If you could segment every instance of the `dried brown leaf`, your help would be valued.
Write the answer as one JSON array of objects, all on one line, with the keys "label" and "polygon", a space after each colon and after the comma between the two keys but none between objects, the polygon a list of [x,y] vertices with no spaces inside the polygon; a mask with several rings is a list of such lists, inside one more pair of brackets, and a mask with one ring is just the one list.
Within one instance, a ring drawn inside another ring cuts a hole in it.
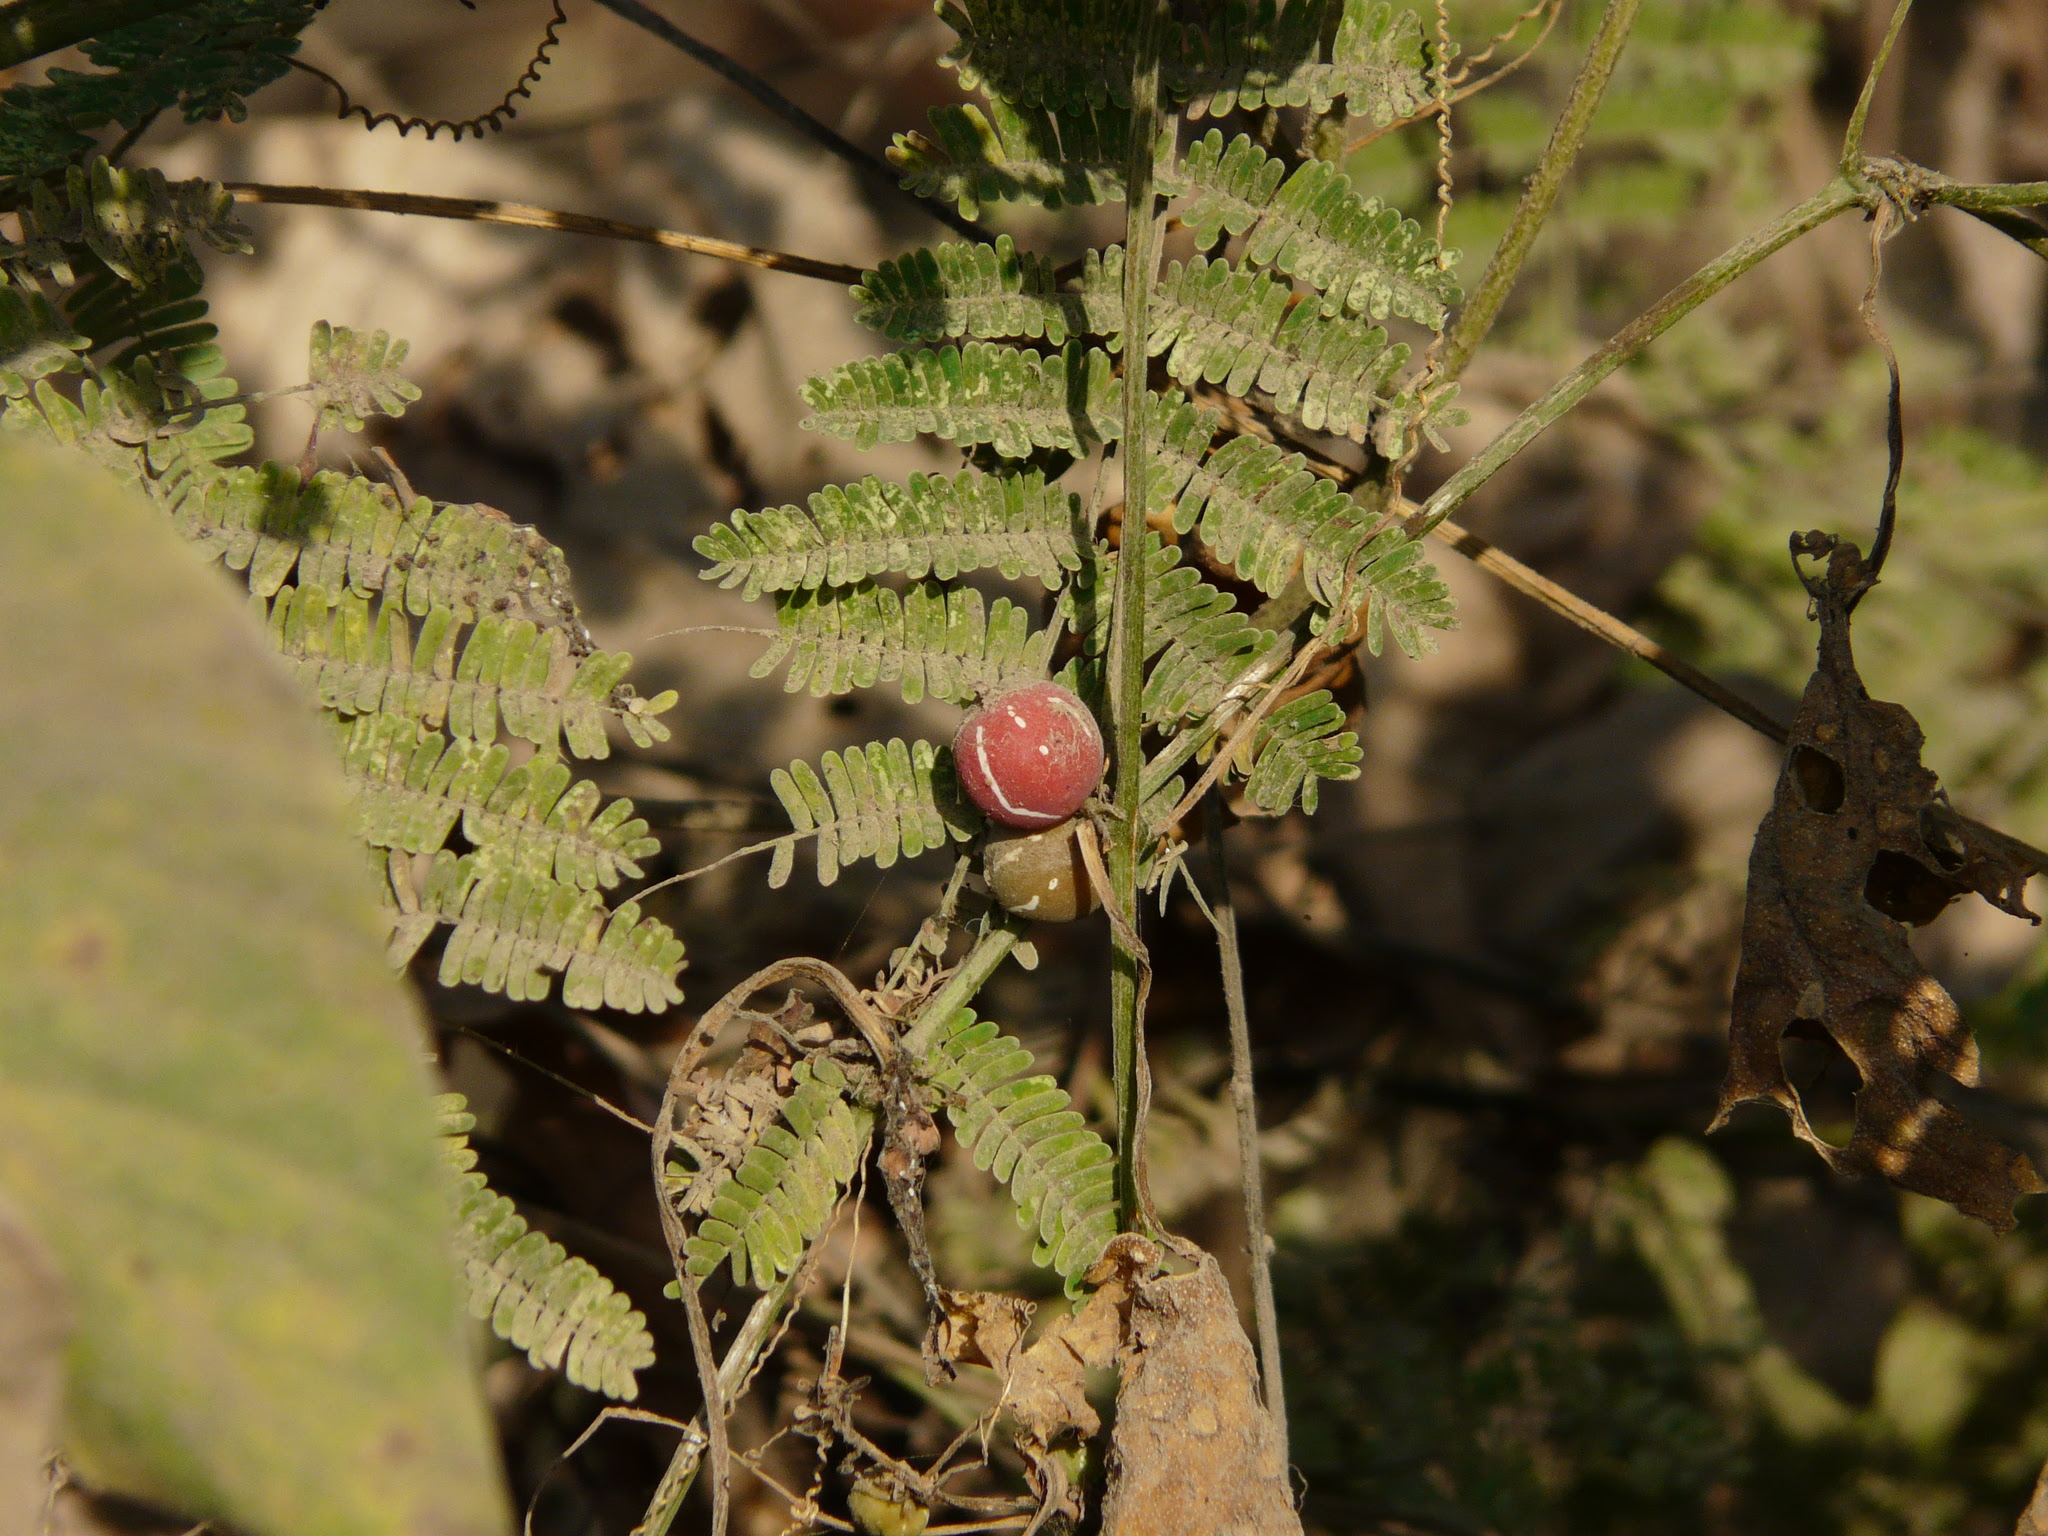
[{"label": "dried brown leaf", "polygon": [[1258,1398],[1256,1361],[1216,1260],[1204,1253],[1193,1272],[1139,1280],[1130,1304],[1102,1522],[1103,1536],[1268,1536],[1301,1531],[1277,1429]]},{"label": "dried brown leaf", "polygon": [[996,1292],[940,1290],[941,1308],[935,1319],[927,1352],[928,1363],[935,1360],[949,1368],[961,1364],[985,1365],[1007,1376],[1036,1308],[1034,1302]]},{"label": "dried brown leaf", "polygon": [[[1977,1047],[1955,1003],[1913,956],[1904,925],[1928,923],[1955,898],[1972,890],[2008,913],[2032,918],[2022,899],[2032,865],[2012,844],[1961,818],[1921,759],[1922,731],[1906,708],[1869,698],[1853,664],[1849,612],[1874,579],[1854,546],[1808,533],[1793,540],[1794,554],[1827,555],[1825,574],[1808,581],[1821,628],[1818,663],[1793,724],[1775,797],[1755,840],[1730,1031],[1730,1062],[1714,1129],[1741,1103],[1768,1099],[1786,1109],[1796,1131],[1838,1172],[1880,1174],[1898,1186],[1942,1199],[2001,1231],[2013,1226],[2012,1202],[2044,1187],[2027,1157],[1995,1140],[1937,1097],[1941,1078],[1971,1087],[1978,1075]],[[1819,1027],[1843,1050],[1860,1074],[1852,1139],[1838,1147],[1816,1135],[1781,1060],[1780,1040],[1793,1028]]]}]

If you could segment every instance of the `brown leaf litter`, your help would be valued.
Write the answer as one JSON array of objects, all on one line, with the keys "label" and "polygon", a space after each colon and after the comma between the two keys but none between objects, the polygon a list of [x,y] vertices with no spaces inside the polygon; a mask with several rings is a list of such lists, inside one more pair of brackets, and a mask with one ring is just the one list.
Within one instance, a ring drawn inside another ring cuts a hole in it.
[{"label": "brown leaf litter", "polygon": [[[1849,613],[1875,580],[1855,546],[1811,532],[1793,537],[1793,555],[1826,556],[1825,572],[1806,581],[1820,625],[1819,658],[1792,727],[1775,797],[1754,841],[1730,1035],[1730,1062],[1713,1130],[1741,1103],[1767,1099],[1787,1110],[1796,1133],[1839,1173],[1879,1173],[1897,1186],[1939,1198],[2002,1231],[2014,1225],[2013,1202],[2045,1187],[2026,1156],[1993,1138],[1942,1100],[1943,1080],[1968,1087],[1978,1082],[1977,1046],[1954,1001],[1920,964],[1907,941],[1907,926],[1930,923],[1954,898],[1973,891],[2002,910],[2039,921],[2023,902],[2032,865],[2012,844],[1960,817],[1921,758],[1923,734],[1905,707],[1869,698],[1852,660]],[[1835,1146],[1816,1134],[1780,1057],[1784,1036],[1823,1034],[1837,1044],[1861,1074],[1851,1138]]]}]

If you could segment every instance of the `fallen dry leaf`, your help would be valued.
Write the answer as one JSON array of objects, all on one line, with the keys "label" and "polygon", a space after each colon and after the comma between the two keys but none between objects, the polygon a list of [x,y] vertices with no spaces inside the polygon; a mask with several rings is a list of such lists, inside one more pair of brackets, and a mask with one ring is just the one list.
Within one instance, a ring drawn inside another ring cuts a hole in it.
[{"label": "fallen dry leaf", "polygon": [[[1793,554],[1827,555],[1825,573],[1807,582],[1820,623],[1819,659],[1792,728],[1772,807],[1759,827],[1751,858],[1741,955],[1732,1005],[1729,1066],[1713,1130],[1740,1104],[1766,1098],[1787,1110],[1796,1132],[1840,1173],[1878,1172],[1898,1186],[1942,1199],[2001,1231],[2013,1226],[2012,1202],[2045,1187],[2027,1158],[1989,1136],[1937,1097],[1939,1079],[1976,1084],[1977,1047],[1954,1002],[1913,956],[1904,925],[1928,923],[1958,896],[1973,890],[2008,913],[2032,918],[2022,899],[2031,867],[2009,844],[1966,821],[1949,805],[1935,774],[1921,764],[1922,731],[1906,708],[1869,698],[1855,669],[1850,642],[1850,611],[1874,579],[1854,546],[1812,533],[1794,537]],[[1779,1042],[1793,1028],[1825,1030],[1861,1074],[1852,1139],[1838,1147],[1817,1136],[1784,1069]]]},{"label": "fallen dry leaf", "polygon": [[1280,1536],[1301,1531],[1278,1433],[1258,1397],[1256,1362],[1226,1283],[1213,1257],[1202,1254],[1193,1272],[1140,1279],[1130,1302],[1101,1527],[1105,1536]]}]

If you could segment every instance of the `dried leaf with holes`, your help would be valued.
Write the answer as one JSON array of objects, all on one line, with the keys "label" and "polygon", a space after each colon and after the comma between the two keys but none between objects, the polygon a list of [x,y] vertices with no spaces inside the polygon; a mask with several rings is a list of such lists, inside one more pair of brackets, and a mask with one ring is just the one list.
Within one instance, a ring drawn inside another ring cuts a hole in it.
[{"label": "dried leaf with holes", "polygon": [[[1828,557],[1824,574],[1806,579],[1820,623],[1819,659],[1794,722],[1774,802],[1755,838],[1731,1023],[1730,1064],[1714,1129],[1741,1103],[1770,1099],[1789,1113],[1795,1132],[1840,1173],[1878,1173],[1898,1186],[1947,1201],[2001,1231],[2013,1226],[2012,1202],[2045,1187],[2026,1157],[1992,1138],[1940,1099],[1942,1083],[1976,1084],[1977,1047],[1954,1002],[1913,956],[1904,925],[1928,923],[1956,897],[1972,890],[2006,912],[2032,918],[2022,899],[2031,865],[2008,845],[1966,821],[1950,806],[1934,773],[1921,764],[1922,732],[1905,708],[1869,698],[1854,666],[1849,613],[1874,580],[1855,547],[1812,532],[1793,539],[1793,553]],[[1838,1044],[1861,1075],[1851,1139],[1835,1146],[1816,1133],[1780,1057],[1783,1036],[1817,1027]]]},{"label": "dried leaf with holes", "polygon": [[941,1305],[928,1342],[928,1363],[938,1363],[950,1377],[958,1364],[984,1365],[1007,1376],[1036,1308],[1032,1301],[995,1292],[940,1290]]},{"label": "dried leaf with holes", "polygon": [[1120,1361],[1121,1377],[1101,1525],[1104,1536],[1272,1536],[1301,1531],[1279,1434],[1258,1396],[1256,1361],[1215,1258],[1203,1253],[1193,1272],[1140,1279],[1133,1297]]}]

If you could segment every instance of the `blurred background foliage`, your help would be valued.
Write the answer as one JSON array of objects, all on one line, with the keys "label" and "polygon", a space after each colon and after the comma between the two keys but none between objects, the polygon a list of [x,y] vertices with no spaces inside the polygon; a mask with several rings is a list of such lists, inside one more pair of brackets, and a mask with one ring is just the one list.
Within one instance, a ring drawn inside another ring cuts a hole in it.
[{"label": "blurred background foliage", "polygon": [[[1355,685],[1367,763],[1312,823],[1243,823],[1229,833],[1243,917],[1298,1466],[1312,1530],[1399,1533],[1987,1533],[2008,1531],[2048,1450],[2048,1221],[2033,1204],[2003,1239],[1934,1204],[1830,1176],[1774,1115],[1748,1110],[1709,1144],[1748,844],[1776,773],[1772,747],[1446,556],[1465,622],[1433,659],[1374,661]],[[304,327],[316,317],[408,335],[423,403],[374,435],[428,494],[491,501],[565,546],[600,642],[641,656],[647,690],[681,688],[673,742],[603,764],[604,788],[633,794],[664,840],[654,879],[776,829],[766,767],[858,739],[952,729],[946,707],[783,695],[746,677],[754,642],[692,627],[753,622],[695,575],[689,539],[734,507],[795,500],[825,481],[943,465],[923,444],[859,458],[795,428],[802,377],[873,348],[831,287],[633,248],[341,212],[249,209],[259,255],[215,260],[209,283],[229,357],[252,389],[299,378]],[[1883,476],[1883,374],[1854,312],[1869,274],[1866,231],[1847,221],[1804,240],[1710,303],[1493,481],[1462,517],[1511,552],[1785,713],[1810,667],[1812,638],[1784,539],[1809,526],[1867,539]],[[2048,842],[2048,396],[2039,377],[2048,264],[1958,215],[1913,225],[1888,250],[1883,312],[1904,365],[1908,455],[1899,544],[1856,629],[1871,692],[1912,707],[1958,803],[2024,837]],[[1474,420],[1417,470],[1422,493],[1590,348],[1685,274],[1824,180],[1891,0],[1650,0],[1570,186],[1463,398]],[[300,75],[259,96],[246,124],[153,128],[136,153],[174,173],[499,197],[688,229],[866,265],[938,233],[908,202],[859,184],[726,89],[594,7],[577,7],[547,81],[507,134],[478,145],[364,134]],[[691,949],[684,1016],[626,1020],[428,988],[449,1077],[477,1109],[483,1166],[537,1228],[601,1265],[664,1332],[643,1405],[687,1416],[696,1400],[635,1134],[533,1065],[646,1114],[688,1014],[773,955],[814,952],[864,978],[908,935],[944,872],[926,860],[822,891],[802,877],[770,902],[742,863],[656,898]],[[1877,102],[1868,142],[1973,181],[2048,177],[2048,11],[2035,0],[1923,0]],[[926,0],[673,0],[667,11],[872,148],[955,94]],[[1244,1277],[1214,952],[1199,914],[1178,904],[1156,925],[1154,1185],[1163,1213]],[[850,1275],[853,1361],[876,1379],[862,1426],[892,1448],[934,1452],[974,1413],[977,1383],[923,1384],[917,1287],[879,1216],[836,1236],[820,1294],[734,1427],[738,1445],[766,1445],[787,1419]],[[543,27],[540,0],[338,0],[308,34],[305,57],[378,106],[459,117],[497,98]],[[599,1404],[507,1353],[488,1378],[516,1489],[548,1535],[629,1529],[667,1457],[663,1431],[617,1424],[541,1483]],[[1987,1052],[1983,1111],[2038,1157],[2048,1144],[2048,949],[1982,905],[1956,908],[1914,943],[1975,1017]],[[1593,0],[1571,0],[1530,62],[1457,108],[1451,236],[1471,281],[1502,226],[1599,15]],[[1040,969],[1001,976],[984,1004],[1105,1116],[1104,933],[1091,923],[1042,935]],[[933,1241],[949,1283],[1043,1287],[1004,1201],[957,1155],[933,1174]],[[1428,217],[1437,137],[1427,122],[1349,150],[1334,126],[1318,138],[1367,191]],[[1005,227],[1063,256],[1113,234],[1098,211],[1004,211]],[[1452,0],[1455,32],[1475,52],[1522,11],[1516,0]],[[765,1483],[738,1476],[734,1530],[773,1536],[788,1507]],[[288,401],[260,408],[267,450],[295,456],[306,422]],[[783,1437],[760,1460],[788,1488],[810,1484],[807,1447]],[[1843,1065],[1817,1056],[1800,1075],[1847,1110]]]}]

